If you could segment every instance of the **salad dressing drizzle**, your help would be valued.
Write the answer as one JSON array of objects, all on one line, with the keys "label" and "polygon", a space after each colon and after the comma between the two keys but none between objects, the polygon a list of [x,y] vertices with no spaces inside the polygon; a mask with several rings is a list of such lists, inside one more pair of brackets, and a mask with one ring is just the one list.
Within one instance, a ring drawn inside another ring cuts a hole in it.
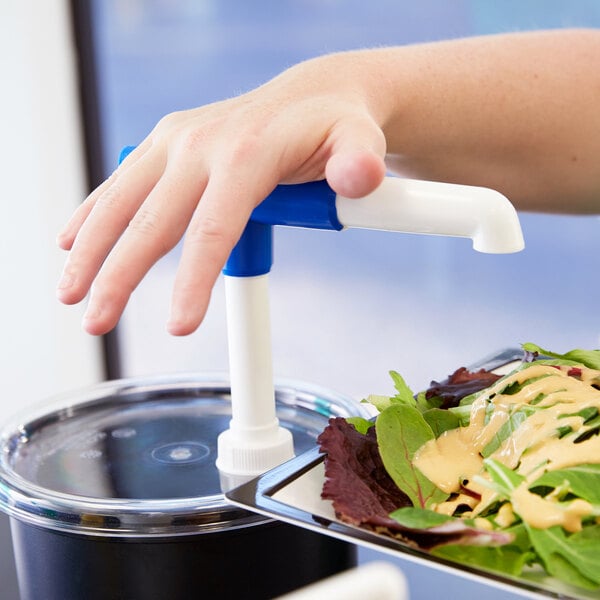
[{"label": "salad dressing drizzle", "polygon": [[[553,497],[543,497],[530,491],[531,484],[545,472],[585,463],[600,462],[600,434],[577,442],[577,438],[588,429],[583,411],[590,408],[600,409],[600,391],[592,386],[600,380],[600,371],[582,366],[550,365],[534,363],[503,378],[477,396],[471,406],[469,425],[446,431],[419,448],[412,463],[440,489],[455,496],[434,508],[439,512],[452,515],[460,504],[472,510],[467,516],[476,516],[497,499],[495,491],[484,483],[489,478],[484,468],[484,455],[497,461],[514,470],[526,479],[512,492],[505,516],[511,520],[513,512],[534,527],[543,528],[560,525],[568,531],[579,531],[582,526],[582,519],[592,513],[592,506],[581,498],[566,504]],[[526,411],[507,434],[505,430],[517,411]],[[506,436],[493,452],[486,452],[486,448],[502,435]],[[480,495],[479,499],[460,492],[462,486]],[[522,386],[515,391],[516,384]]]}]

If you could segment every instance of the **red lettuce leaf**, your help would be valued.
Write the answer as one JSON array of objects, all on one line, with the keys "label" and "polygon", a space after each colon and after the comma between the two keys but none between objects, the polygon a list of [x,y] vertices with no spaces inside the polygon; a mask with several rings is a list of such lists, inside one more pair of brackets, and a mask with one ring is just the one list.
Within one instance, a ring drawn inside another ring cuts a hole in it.
[{"label": "red lettuce leaf", "polygon": [[375,427],[370,428],[366,434],[359,433],[354,426],[341,417],[330,419],[329,424],[318,439],[321,451],[325,453],[325,481],[322,493],[322,498],[331,500],[337,516],[345,522],[353,524],[392,522],[388,514],[401,506],[412,506],[410,499],[395,484],[385,469],[378,450]]},{"label": "red lettuce leaf", "polygon": [[462,398],[486,388],[490,386],[502,376],[483,369],[472,372],[462,366],[446,379],[441,382],[432,381],[425,393],[427,399],[438,398],[442,401],[440,408],[445,409],[457,406]]},{"label": "red lettuce leaf", "polygon": [[331,501],[337,518],[346,523],[372,530],[378,533],[401,539],[408,544],[428,550],[440,545],[450,544],[506,543],[511,537],[476,529],[457,519],[428,529],[405,527],[388,515],[399,508],[412,506],[410,499],[399,489],[385,470],[378,450],[375,427],[370,428],[366,434],[362,434],[342,417],[330,419],[329,424],[318,438],[321,451],[325,453],[325,481],[321,497]]}]

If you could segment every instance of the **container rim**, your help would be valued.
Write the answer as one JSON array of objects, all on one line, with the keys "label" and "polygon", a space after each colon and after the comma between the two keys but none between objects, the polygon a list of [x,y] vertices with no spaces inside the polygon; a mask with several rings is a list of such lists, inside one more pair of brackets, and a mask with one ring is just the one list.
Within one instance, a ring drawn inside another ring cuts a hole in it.
[{"label": "container rim", "polygon": [[[51,490],[28,480],[14,471],[11,464],[11,457],[16,449],[27,443],[27,431],[31,426],[40,427],[66,417],[78,410],[92,410],[111,397],[123,402],[138,402],[151,401],[153,396],[167,391],[195,391],[207,396],[229,397],[229,378],[225,372],[211,373],[182,373],[112,380],[57,395],[17,413],[0,427],[0,510],[23,522],[59,531],[98,536],[123,537],[161,537],[193,534],[258,525],[273,520],[230,504],[223,494],[165,499],[94,498]],[[275,379],[275,393],[278,406],[302,407],[316,412],[324,417],[343,416],[370,416],[365,406],[348,397],[317,385],[291,379]]]}]

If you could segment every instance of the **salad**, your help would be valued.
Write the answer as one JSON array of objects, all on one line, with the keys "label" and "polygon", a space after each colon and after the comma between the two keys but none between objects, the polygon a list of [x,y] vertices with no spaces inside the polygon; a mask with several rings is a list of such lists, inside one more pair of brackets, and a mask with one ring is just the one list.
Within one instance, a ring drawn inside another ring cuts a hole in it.
[{"label": "salad", "polygon": [[318,440],[322,451],[326,453],[323,498],[331,500],[339,520],[397,538],[442,558],[515,576],[537,569],[568,584],[590,590],[600,590],[600,350],[574,350],[560,355],[530,343],[523,345],[524,361],[504,377],[487,371],[470,372],[462,367],[442,383],[433,382],[428,390],[415,394],[397,372],[390,373],[397,393],[392,397],[373,395],[365,399],[379,412],[374,420],[359,418],[333,418]]}]

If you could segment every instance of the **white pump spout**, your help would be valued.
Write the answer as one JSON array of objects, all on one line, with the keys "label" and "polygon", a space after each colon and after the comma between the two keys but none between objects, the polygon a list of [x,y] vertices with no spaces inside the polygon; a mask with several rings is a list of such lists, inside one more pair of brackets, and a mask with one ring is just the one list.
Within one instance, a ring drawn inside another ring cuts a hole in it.
[{"label": "white pump spout", "polygon": [[387,177],[373,193],[362,198],[352,199],[336,196],[336,207],[338,219],[345,227],[395,231],[400,232],[465,237],[471,238],[475,250],[488,253],[512,253],[524,249],[524,242],[516,210],[506,197],[494,190],[480,187]]}]

